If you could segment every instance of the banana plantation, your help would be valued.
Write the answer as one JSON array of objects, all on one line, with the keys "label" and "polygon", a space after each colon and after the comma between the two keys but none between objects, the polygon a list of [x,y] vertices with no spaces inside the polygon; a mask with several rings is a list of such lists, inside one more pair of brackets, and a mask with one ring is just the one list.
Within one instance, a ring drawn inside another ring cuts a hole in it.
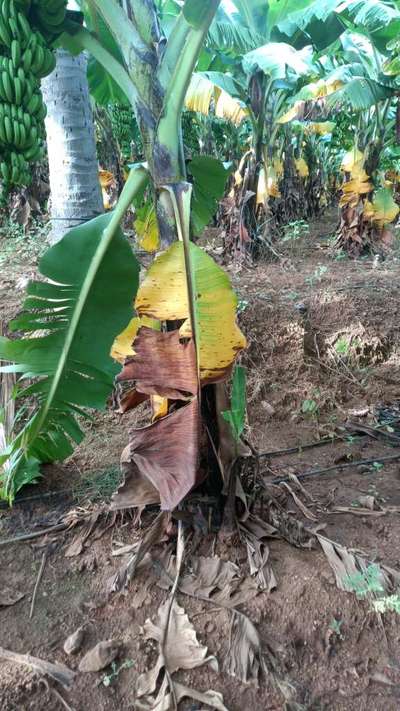
[{"label": "banana plantation", "polygon": [[400,1],[391,0],[0,0],[0,711],[183,711],[264,709],[271,711],[397,711],[400,706],[400,301]]}]

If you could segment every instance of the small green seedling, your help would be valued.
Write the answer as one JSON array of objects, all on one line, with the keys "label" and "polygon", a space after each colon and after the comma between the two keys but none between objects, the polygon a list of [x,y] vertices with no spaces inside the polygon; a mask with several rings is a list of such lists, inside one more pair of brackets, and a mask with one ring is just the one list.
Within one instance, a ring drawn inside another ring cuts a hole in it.
[{"label": "small green seedling", "polygon": [[338,620],[335,618],[333,618],[330,623],[329,627],[341,640],[345,639],[341,632],[341,628],[343,623],[343,620]]},{"label": "small green seedling", "polygon": [[318,404],[315,400],[311,399],[305,399],[302,404],[301,409],[302,413],[305,414],[313,416],[318,412]]},{"label": "small green seedling", "polygon": [[325,273],[328,271],[328,267],[324,265],[318,265],[314,271],[314,273],[308,277],[306,277],[305,282],[311,286],[314,286],[315,283],[320,282]]},{"label": "small green seedling", "polygon": [[299,220],[288,223],[284,228],[283,233],[282,242],[293,242],[297,241],[305,236],[309,231],[309,226],[307,222],[303,220]]},{"label": "small green seedling", "polygon": [[222,416],[230,425],[235,441],[238,443],[244,430],[246,411],[246,370],[243,366],[236,365],[233,377],[231,400],[231,406],[230,410],[222,412]]},{"label": "small green seedling", "polygon": [[400,594],[393,594],[395,595],[386,596],[374,601],[373,606],[375,611],[379,613],[383,614],[387,612],[395,612],[400,615]]},{"label": "small green seedling", "polygon": [[350,347],[350,343],[348,339],[344,336],[341,336],[335,344],[335,349],[336,353],[340,355],[347,356],[349,353]]},{"label": "small green seedling", "polygon": [[376,471],[380,471],[384,466],[383,463],[379,462],[374,462],[372,466]]},{"label": "small green seedling", "polygon": [[249,303],[247,300],[243,299],[239,299],[237,307],[237,312],[238,314],[242,314],[247,308],[249,304]]},{"label": "small green seedling", "polygon": [[111,668],[112,670],[110,674],[106,675],[102,678],[102,684],[107,687],[111,686],[112,683],[117,679],[119,675],[122,670],[132,668],[134,665],[134,660],[128,659],[119,666],[117,664],[115,661],[111,663]]}]

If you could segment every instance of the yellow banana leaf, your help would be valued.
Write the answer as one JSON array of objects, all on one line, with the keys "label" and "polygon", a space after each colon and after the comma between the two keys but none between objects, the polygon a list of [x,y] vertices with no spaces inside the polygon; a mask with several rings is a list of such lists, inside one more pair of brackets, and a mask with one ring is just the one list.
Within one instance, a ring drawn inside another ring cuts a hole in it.
[{"label": "yellow banana leaf", "polygon": [[160,245],[159,232],[158,224],[154,204],[150,203],[137,211],[137,215],[133,225],[137,236],[138,246],[148,252],[154,252],[158,250]]},{"label": "yellow banana leaf", "polygon": [[[317,100],[328,96],[337,91],[345,85],[341,80],[330,80],[330,81],[322,79],[316,82],[311,83],[302,90],[303,99],[296,101],[294,105],[283,115],[278,119],[277,123],[284,124],[289,122],[299,117],[307,101]],[[322,124],[314,124],[317,125],[324,125]]]},{"label": "yellow banana leaf", "polygon": [[208,115],[211,101],[214,96],[215,86],[207,78],[197,74],[193,74],[187,92],[185,102],[186,108],[192,111],[199,112],[205,115]]},{"label": "yellow banana leaf", "polygon": [[268,197],[280,198],[281,196],[278,185],[278,178],[274,167],[271,166],[266,168],[262,167],[260,171],[257,189],[256,205],[265,205]]},{"label": "yellow banana leaf", "polygon": [[374,207],[371,201],[367,200],[365,201],[363,212],[363,216],[365,220],[371,220],[374,218],[375,212]]},{"label": "yellow banana leaf", "polygon": [[217,117],[226,118],[236,125],[240,124],[243,119],[247,117],[248,113],[238,100],[232,97],[225,91],[218,87],[205,77],[195,73],[192,77],[185,99],[185,107],[192,111],[196,111],[205,115],[209,114],[212,101],[215,106],[215,113]]},{"label": "yellow banana leaf", "polygon": [[256,204],[259,205],[265,205],[268,197],[268,192],[266,176],[264,166],[260,170],[258,181],[257,189]]},{"label": "yellow banana leaf", "polygon": [[378,224],[382,228],[393,221],[399,213],[399,208],[393,198],[391,190],[387,188],[382,188],[377,190],[372,201],[372,207],[374,214],[372,218],[374,222]]},{"label": "yellow banana leaf", "polygon": [[355,147],[347,152],[343,158],[341,165],[341,170],[344,172],[352,172],[356,164],[360,164],[363,165],[365,158],[364,154]]},{"label": "yellow banana leaf", "polygon": [[99,172],[99,179],[101,187],[104,188],[112,187],[116,185],[116,181],[114,176],[112,172],[106,170],[100,169]]},{"label": "yellow banana leaf", "polygon": [[[278,158],[274,158],[273,161],[273,170],[275,173],[274,179],[276,179],[282,176],[283,176],[284,170],[283,162]],[[271,175],[271,171],[269,171],[270,176]]]},{"label": "yellow banana leaf", "polygon": [[335,122],[329,121],[325,121],[321,122],[308,122],[305,126],[305,131],[309,134],[314,134],[323,136],[328,134],[332,132],[335,127]]},{"label": "yellow banana leaf", "polygon": [[[200,376],[202,382],[216,382],[225,378],[236,357],[237,353],[246,346],[246,340],[236,323],[236,313],[237,299],[231,287],[228,276],[214,261],[211,257],[193,243],[188,244],[194,294],[194,317],[196,321],[196,334]],[[161,320],[185,320],[186,322],[181,330],[181,337],[190,337],[192,332],[191,327],[183,242],[175,242],[171,247],[157,258],[148,271],[138,291],[135,307],[140,316],[144,315]]]},{"label": "yellow banana leaf", "polygon": [[304,105],[305,101],[296,101],[294,105],[277,120],[277,124],[284,124],[288,123],[293,120],[298,118],[299,111]]},{"label": "yellow banana leaf", "polygon": [[373,189],[372,183],[362,181],[357,178],[355,178],[343,184],[342,189],[343,193],[340,202],[340,206],[349,205],[353,207],[359,202],[360,196],[370,193]]},{"label": "yellow banana leaf", "polygon": [[363,166],[363,162],[364,158],[363,154],[358,151],[350,151],[345,157],[342,163],[342,169],[351,173],[351,179],[342,185],[342,195],[339,203],[340,206],[349,205],[353,207],[357,205],[361,195],[365,195],[369,193],[373,190],[373,186]]},{"label": "yellow banana leaf", "polygon": [[300,177],[305,178],[309,176],[309,169],[307,164],[304,158],[300,157],[302,158],[296,159],[295,158],[295,163],[296,169],[299,174]]},{"label": "yellow banana leaf", "polygon": [[115,339],[110,352],[111,357],[122,364],[125,362],[126,358],[134,356],[133,343],[137,335],[139,328],[146,326],[155,330],[160,330],[160,324],[157,320],[143,316],[143,318],[137,317],[132,318],[128,325]]},{"label": "yellow banana leaf", "polygon": [[[215,115],[219,118],[229,119],[233,124],[238,125],[248,116],[248,111],[242,107],[242,105],[235,99],[231,97],[228,93],[223,90],[219,90],[219,94],[216,102],[215,111]],[[216,95],[218,92],[216,89]]]}]

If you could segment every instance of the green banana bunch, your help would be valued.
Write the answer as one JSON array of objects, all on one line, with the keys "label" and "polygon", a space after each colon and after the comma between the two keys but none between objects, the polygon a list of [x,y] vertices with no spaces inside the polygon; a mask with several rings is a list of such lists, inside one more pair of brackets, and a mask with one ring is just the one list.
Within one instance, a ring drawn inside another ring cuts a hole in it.
[{"label": "green banana bunch", "polygon": [[67,4],[67,0],[32,0],[28,17],[31,26],[37,28],[48,41],[53,41],[56,37],[62,33],[65,19]]},{"label": "green banana bunch", "polygon": [[3,184],[3,200],[11,185],[26,185],[31,181],[29,163],[39,160],[44,154],[44,144],[45,136],[44,121],[46,110],[40,88],[40,80],[52,72],[56,64],[54,51],[48,47],[50,34],[53,38],[58,34],[65,17],[66,2],[62,0],[0,0],[0,178]]},{"label": "green banana bunch", "polygon": [[118,104],[113,104],[110,113],[111,123],[113,134],[117,140],[124,157],[129,157],[131,154],[131,142],[134,136],[135,120],[132,108]]}]

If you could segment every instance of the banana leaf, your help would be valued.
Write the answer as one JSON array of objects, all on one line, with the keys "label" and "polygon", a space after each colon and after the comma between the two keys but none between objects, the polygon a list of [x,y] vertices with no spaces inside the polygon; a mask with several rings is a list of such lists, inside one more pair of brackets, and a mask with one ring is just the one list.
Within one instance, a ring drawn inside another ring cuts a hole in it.
[{"label": "banana leaf", "polygon": [[22,485],[35,480],[39,470],[39,463],[63,460],[73,452],[74,444],[82,441],[83,433],[76,416],[86,414],[86,408],[104,408],[108,397],[112,390],[114,378],[121,367],[109,357],[114,338],[129,321],[132,305],[138,286],[139,265],[113,214],[108,213],[68,232],[61,241],[46,252],[39,265],[40,271],[47,281],[34,281],[29,284],[23,313],[11,325],[11,329],[24,331],[27,335],[21,339],[0,338],[0,359],[12,363],[2,369],[21,374],[20,384],[27,378],[29,383],[19,396],[34,397],[35,405],[29,419],[14,439],[0,455],[0,465],[4,467],[0,477],[0,496],[11,502]]}]

